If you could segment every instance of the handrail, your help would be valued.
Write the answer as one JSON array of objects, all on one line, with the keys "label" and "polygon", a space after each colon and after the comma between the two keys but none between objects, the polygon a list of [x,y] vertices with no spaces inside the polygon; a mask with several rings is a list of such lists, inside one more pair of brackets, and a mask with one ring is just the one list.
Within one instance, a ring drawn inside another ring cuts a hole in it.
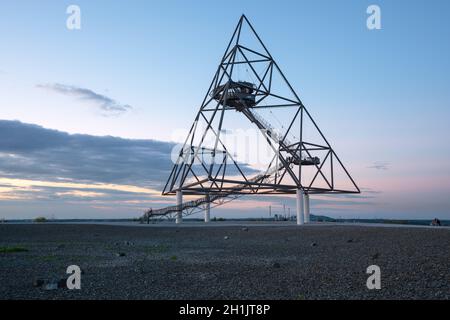
[{"label": "handrail", "polygon": [[[225,193],[209,195],[193,200],[182,203],[180,209],[180,205],[176,205],[162,208],[153,210],[151,209],[146,211],[144,216],[164,216],[170,213],[175,212],[182,211],[190,208],[194,208],[208,202],[212,202],[218,199],[228,197],[234,193],[230,192],[229,193]],[[266,179],[275,172],[283,168],[280,164],[278,167],[274,167],[270,169],[266,172],[258,175],[248,180],[248,182],[255,183],[262,179]],[[239,184],[231,187],[232,189],[237,190],[244,188]]]}]

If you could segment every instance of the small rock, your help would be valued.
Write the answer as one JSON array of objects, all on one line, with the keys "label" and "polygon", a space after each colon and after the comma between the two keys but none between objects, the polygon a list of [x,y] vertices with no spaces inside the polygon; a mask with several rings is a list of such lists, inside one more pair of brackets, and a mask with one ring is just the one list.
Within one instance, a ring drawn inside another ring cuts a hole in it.
[{"label": "small rock", "polygon": [[348,238],[347,243],[353,243],[353,239],[349,239]]},{"label": "small rock", "polygon": [[313,247],[317,246],[317,243],[313,242],[314,243],[311,243],[312,248]]},{"label": "small rock", "polygon": [[248,231],[248,227],[244,227],[243,226],[242,231]]},{"label": "small rock", "polygon": [[374,260],[378,258],[380,254],[379,253],[375,253],[372,257],[373,261]]},{"label": "small rock", "polygon": [[128,241],[124,241],[124,244],[128,246],[132,246],[134,244],[132,242]]},{"label": "small rock", "polygon": [[117,258],[118,257],[122,257],[126,256],[126,254],[122,252],[118,253],[116,253]]},{"label": "small rock", "polygon": [[433,288],[437,288],[441,287],[441,283],[438,281],[432,281],[430,284],[431,287]]},{"label": "small rock", "polygon": [[224,236],[224,240],[228,240],[230,238],[228,236]]},{"label": "small rock", "polygon": [[278,263],[276,262],[274,263],[273,263],[272,267],[275,268],[279,268],[282,266]]},{"label": "small rock", "polygon": [[45,281],[42,279],[35,279],[33,282],[33,286],[36,287],[40,287],[44,285]]}]

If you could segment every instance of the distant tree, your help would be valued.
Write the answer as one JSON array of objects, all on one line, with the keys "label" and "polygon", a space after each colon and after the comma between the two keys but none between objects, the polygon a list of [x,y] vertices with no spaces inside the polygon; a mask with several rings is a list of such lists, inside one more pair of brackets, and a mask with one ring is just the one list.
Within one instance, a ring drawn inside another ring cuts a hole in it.
[{"label": "distant tree", "polygon": [[48,221],[47,218],[46,218],[42,216],[38,216],[40,217],[36,217],[34,220],[34,222],[39,223],[44,223]]}]

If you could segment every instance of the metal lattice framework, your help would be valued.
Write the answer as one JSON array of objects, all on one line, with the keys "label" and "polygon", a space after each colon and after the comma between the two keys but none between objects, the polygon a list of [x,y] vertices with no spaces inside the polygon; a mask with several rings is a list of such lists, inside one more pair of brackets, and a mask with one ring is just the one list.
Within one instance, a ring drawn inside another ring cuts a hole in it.
[{"label": "metal lattice framework", "polygon": [[[171,195],[179,191],[187,195],[204,195],[183,209],[202,207],[205,202],[224,201],[223,198],[232,197],[247,194],[293,194],[300,188],[305,194],[360,193],[360,190],[349,173],[312,117],[245,15],[242,15],[235,29],[184,143],[164,188],[163,195]],[[249,170],[249,166],[237,161],[221,137],[228,128],[226,121],[237,117],[245,121],[245,124],[258,130],[272,152],[272,156],[265,169],[255,174],[255,170]],[[279,126],[273,126],[261,113],[270,116],[280,113],[279,117],[283,119]],[[179,207],[175,206],[154,211],[154,215],[174,213]],[[337,172],[339,170],[339,181],[345,181],[344,185],[338,183]]]}]

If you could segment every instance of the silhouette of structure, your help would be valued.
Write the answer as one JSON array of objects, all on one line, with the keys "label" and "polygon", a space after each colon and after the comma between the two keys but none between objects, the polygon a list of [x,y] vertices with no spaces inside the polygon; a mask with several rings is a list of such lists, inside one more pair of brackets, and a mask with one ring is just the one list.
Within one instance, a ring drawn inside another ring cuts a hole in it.
[{"label": "silhouette of structure", "polygon": [[[181,222],[183,215],[187,215],[200,211],[205,211],[205,221],[209,221],[209,213],[211,206],[217,206],[243,195],[268,194],[297,194],[297,223],[302,224],[309,221],[309,194],[322,194],[360,193],[360,190],[322,132],[319,128],[245,15],[242,15],[235,29],[213,78],[168,179],[162,195],[177,195],[177,205],[146,212],[153,217],[176,217],[177,222]],[[222,137],[229,130],[233,130],[240,126],[256,128],[272,153],[269,161],[264,164],[264,170],[257,172],[250,166],[237,161]],[[202,196],[195,200],[183,202],[182,195]]]}]

